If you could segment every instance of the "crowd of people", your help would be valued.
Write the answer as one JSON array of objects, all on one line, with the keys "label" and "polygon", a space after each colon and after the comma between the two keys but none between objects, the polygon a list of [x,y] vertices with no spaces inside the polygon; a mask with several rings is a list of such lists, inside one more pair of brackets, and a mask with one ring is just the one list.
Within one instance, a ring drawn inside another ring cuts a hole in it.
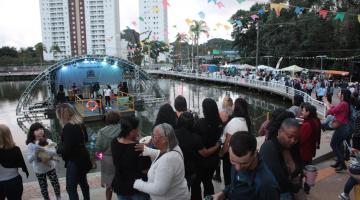
[{"label": "crowd of people", "polygon": [[[101,185],[106,188],[105,199],[110,200],[114,192],[119,200],[179,200],[224,199],[292,200],[301,199],[310,192],[310,186],[304,180],[304,167],[311,164],[316,152],[320,147],[321,129],[333,129],[334,133],[330,144],[338,160],[333,166],[338,173],[347,168],[343,142],[350,144],[351,137],[360,135],[360,125],[359,112],[360,106],[358,94],[347,89],[342,89],[338,95],[340,103],[333,105],[325,100],[328,110],[328,117],[322,121],[317,117],[316,107],[303,101],[301,96],[296,95],[290,109],[278,109],[272,112],[259,131],[254,130],[249,113],[248,104],[242,97],[234,100],[229,96],[225,96],[221,107],[211,98],[204,99],[202,103],[202,117],[188,109],[186,99],[181,95],[176,98],[173,106],[168,103],[160,106],[150,139],[139,142],[139,120],[135,117],[122,117],[118,111],[108,110],[105,116],[106,126],[99,130],[95,150],[102,153],[101,166]],[[55,143],[45,136],[45,128],[39,123],[32,124],[27,137],[27,158],[38,180],[43,198],[49,200],[47,177],[54,189],[57,200],[61,199],[60,187],[55,168],[59,154],[65,162],[66,174],[66,190],[70,200],[79,200],[77,186],[81,188],[83,199],[90,200],[90,194],[87,174],[93,166],[86,145],[88,138],[86,128],[81,118],[72,105],[65,103],[57,106],[56,115],[62,127],[60,144],[56,147]],[[9,128],[5,125],[0,125],[0,199],[21,199],[22,191],[22,179],[18,171],[19,167],[29,175],[21,151],[14,143]],[[216,194],[212,180],[220,170],[220,162],[223,166],[224,190]],[[349,192],[358,180],[351,175],[340,198],[349,200]],[[266,138],[259,151],[256,136],[258,134]]]}]

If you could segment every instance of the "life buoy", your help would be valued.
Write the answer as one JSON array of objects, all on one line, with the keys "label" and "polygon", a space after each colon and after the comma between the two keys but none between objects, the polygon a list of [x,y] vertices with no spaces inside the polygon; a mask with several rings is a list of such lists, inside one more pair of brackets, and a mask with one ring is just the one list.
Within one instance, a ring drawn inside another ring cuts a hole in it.
[{"label": "life buoy", "polygon": [[97,102],[93,100],[89,100],[86,105],[86,108],[91,111],[93,111],[97,109],[98,107],[98,103]]}]

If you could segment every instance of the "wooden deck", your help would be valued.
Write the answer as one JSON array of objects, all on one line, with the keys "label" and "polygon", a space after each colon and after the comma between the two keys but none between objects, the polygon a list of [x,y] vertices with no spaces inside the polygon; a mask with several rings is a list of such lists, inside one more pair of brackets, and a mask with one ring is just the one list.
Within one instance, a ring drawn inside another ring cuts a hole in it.
[{"label": "wooden deck", "polygon": [[115,99],[111,102],[111,108],[106,109],[102,106],[98,106],[97,109],[96,109],[92,111],[86,107],[87,101],[75,102],[73,104],[75,108],[79,113],[85,122],[92,121],[96,121],[103,120],[105,115],[107,111],[112,110],[119,110],[121,113],[122,117],[127,116],[134,116],[135,114],[135,110],[125,105],[118,104]]}]

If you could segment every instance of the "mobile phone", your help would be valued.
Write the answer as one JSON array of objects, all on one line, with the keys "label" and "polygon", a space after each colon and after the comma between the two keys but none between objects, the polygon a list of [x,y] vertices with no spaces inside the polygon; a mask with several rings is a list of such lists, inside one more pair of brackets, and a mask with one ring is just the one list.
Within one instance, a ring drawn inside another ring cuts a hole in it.
[{"label": "mobile phone", "polygon": [[213,196],[211,195],[207,195],[209,196],[205,196],[204,200],[213,200]]}]

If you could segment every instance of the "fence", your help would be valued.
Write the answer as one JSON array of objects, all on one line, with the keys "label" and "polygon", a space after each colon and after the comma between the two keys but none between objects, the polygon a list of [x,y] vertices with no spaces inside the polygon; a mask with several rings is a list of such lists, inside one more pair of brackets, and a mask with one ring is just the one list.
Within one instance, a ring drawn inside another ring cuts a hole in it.
[{"label": "fence", "polygon": [[325,117],[326,113],[326,107],[323,102],[318,101],[303,91],[297,90],[291,87],[285,86],[285,85],[273,82],[262,81],[253,79],[227,76],[215,74],[216,73],[201,73],[203,74],[195,73],[188,73],[172,71],[152,70],[146,70],[148,73],[153,74],[167,75],[180,77],[187,78],[203,80],[208,81],[219,82],[228,84],[232,84],[255,89],[262,90],[280,95],[290,99],[297,94],[303,97],[305,102],[309,102],[312,106],[313,105],[317,108],[317,112],[320,117]]}]

